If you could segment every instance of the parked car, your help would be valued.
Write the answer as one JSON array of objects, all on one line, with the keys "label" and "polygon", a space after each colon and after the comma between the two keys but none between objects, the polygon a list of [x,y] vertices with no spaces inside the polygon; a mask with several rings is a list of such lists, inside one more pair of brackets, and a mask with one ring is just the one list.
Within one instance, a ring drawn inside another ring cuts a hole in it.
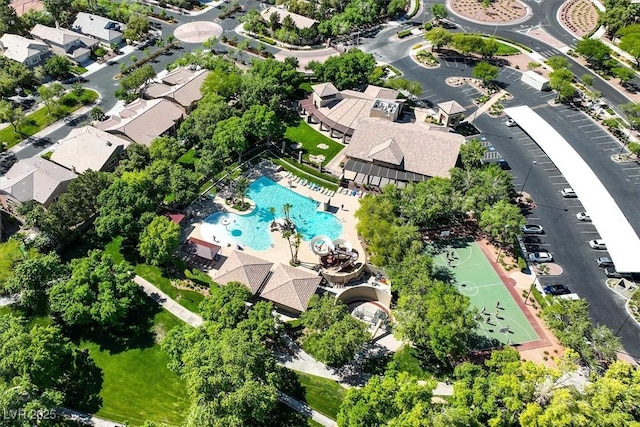
[{"label": "parked car", "polygon": [[589,244],[591,248],[601,250],[606,250],[606,243],[601,239],[595,239],[589,241]]},{"label": "parked car", "polygon": [[556,284],[552,285],[546,286],[543,289],[544,293],[550,295],[558,296],[559,295],[566,295],[571,293],[570,289],[565,285],[563,284]]},{"label": "parked car", "polygon": [[497,160],[497,165],[503,170],[510,170],[511,168],[508,162],[503,158]]},{"label": "parked car", "polygon": [[541,225],[533,224],[527,224],[522,227],[522,232],[525,234],[543,234],[544,232],[543,228]]},{"label": "parked car", "polygon": [[604,268],[607,267],[613,267],[614,265],[612,260],[608,257],[600,257],[596,259],[596,260],[598,267]]},{"label": "parked car", "polygon": [[588,213],[586,212],[580,212],[576,214],[576,218],[580,221],[591,221],[591,219]]},{"label": "parked car", "polygon": [[553,257],[550,253],[545,251],[531,253],[529,253],[529,260],[533,262],[543,263],[546,262],[551,262],[553,261]]},{"label": "parked car", "polygon": [[604,269],[605,275],[609,278],[622,278],[623,276],[623,274],[619,273],[613,266],[609,266]]},{"label": "parked car", "polygon": [[561,193],[563,197],[568,198],[577,198],[577,194],[575,192],[572,188],[568,187],[561,190]]},{"label": "parked car", "polygon": [[518,125],[517,124],[514,119],[509,118],[509,119],[505,121],[505,125],[509,127],[513,127]]}]

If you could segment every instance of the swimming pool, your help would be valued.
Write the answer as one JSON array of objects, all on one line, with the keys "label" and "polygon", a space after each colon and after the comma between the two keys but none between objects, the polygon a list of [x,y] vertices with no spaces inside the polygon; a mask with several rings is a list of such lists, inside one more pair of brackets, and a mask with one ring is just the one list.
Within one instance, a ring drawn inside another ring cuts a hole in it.
[{"label": "swimming pool", "polygon": [[208,216],[201,225],[201,234],[203,238],[223,246],[239,244],[257,250],[267,250],[272,244],[269,228],[274,216],[269,211],[270,206],[276,209],[275,218],[284,218],[283,206],[288,203],[292,206],[289,214],[297,229],[301,233],[304,240],[308,241],[318,235],[326,235],[333,239],[338,238],[342,232],[342,223],[333,215],[326,212],[317,211],[319,203],[309,198],[300,195],[278,184],[266,177],[261,177],[252,183],[249,187],[247,195],[256,205],[254,211],[246,215],[238,215],[233,213],[219,212]]}]

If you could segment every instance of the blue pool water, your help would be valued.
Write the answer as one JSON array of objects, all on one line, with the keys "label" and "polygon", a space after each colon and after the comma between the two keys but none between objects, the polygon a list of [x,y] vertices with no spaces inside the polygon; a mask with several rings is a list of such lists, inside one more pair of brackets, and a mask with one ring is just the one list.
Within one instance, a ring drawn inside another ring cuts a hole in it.
[{"label": "blue pool water", "polygon": [[283,206],[287,203],[293,206],[290,210],[290,217],[303,237],[307,241],[318,235],[326,235],[333,239],[338,238],[342,232],[342,225],[338,219],[330,213],[317,211],[319,203],[309,198],[300,195],[280,185],[265,177],[261,177],[250,185],[247,195],[256,205],[254,211],[247,215],[238,215],[233,213],[219,212],[211,215],[205,219],[201,227],[202,238],[224,246],[237,244],[250,247],[255,250],[267,250],[272,244],[269,228],[273,218],[268,209],[273,206],[276,210],[275,218],[284,218]]}]

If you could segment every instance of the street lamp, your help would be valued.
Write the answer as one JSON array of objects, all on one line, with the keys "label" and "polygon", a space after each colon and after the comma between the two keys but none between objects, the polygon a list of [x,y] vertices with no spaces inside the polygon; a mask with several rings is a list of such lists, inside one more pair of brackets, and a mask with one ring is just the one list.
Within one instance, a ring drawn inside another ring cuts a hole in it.
[{"label": "street lamp", "polygon": [[533,161],[531,164],[525,177],[525,179],[521,188],[520,193],[522,193],[523,192],[528,179],[534,165],[537,164],[537,161]]}]

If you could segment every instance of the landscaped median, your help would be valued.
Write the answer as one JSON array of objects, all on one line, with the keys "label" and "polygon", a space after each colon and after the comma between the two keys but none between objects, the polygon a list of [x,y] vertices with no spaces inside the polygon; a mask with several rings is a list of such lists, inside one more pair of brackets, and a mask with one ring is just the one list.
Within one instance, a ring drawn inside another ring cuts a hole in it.
[{"label": "landscaped median", "polygon": [[57,114],[50,113],[48,107],[43,107],[25,117],[22,123],[17,126],[18,132],[11,126],[5,128],[0,131],[0,140],[5,144],[5,148],[10,148],[27,138],[34,135],[48,126],[69,115],[83,106],[88,105],[95,101],[99,96],[97,92],[89,89],[83,89],[83,92],[79,95],[74,94],[73,91],[61,96],[57,103],[59,108],[57,108]]}]

